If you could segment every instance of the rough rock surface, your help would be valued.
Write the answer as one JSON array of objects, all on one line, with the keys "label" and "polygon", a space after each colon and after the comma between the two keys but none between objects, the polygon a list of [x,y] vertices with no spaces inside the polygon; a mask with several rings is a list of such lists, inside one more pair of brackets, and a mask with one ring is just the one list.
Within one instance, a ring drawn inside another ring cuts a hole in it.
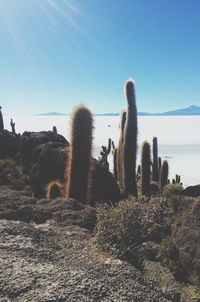
[{"label": "rough rock surface", "polygon": [[102,301],[106,302],[119,301],[151,302],[162,301],[172,301],[165,297],[164,291],[154,286],[152,282],[144,279],[139,271],[132,266],[122,261],[112,259],[98,253],[94,247],[92,238],[90,232],[76,227],[57,227],[46,224],[41,225],[29,224],[23,222],[0,220],[0,233],[1,237],[0,246],[0,298],[4,301],[60,302],[69,301]]},{"label": "rough rock surface", "polygon": [[20,135],[10,132],[7,130],[2,130],[4,131],[0,131],[0,159],[9,158],[15,158],[18,148],[20,139]]},{"label": "rough rock surface", "polygon": [[192,197],[196,197],[200,196],[200,185],[196,185],[194,186],[190,186],[184,189],[181,193],[183,195]]},{"label": "rough rock surface", "polygon": [[44,197],[46,192],[45,193],[45,188],[48,182],[52,180],[59,180],[64,183],[64,177],[66,168],[67,152],[67,145],[61,143],[53,142],[49,142],[45,144],[39,145],[33,150],[31,158],[30,179],[31,177],[32,188],[36,197]]},{"label": "rough rock surface", "polygon": [[18,220],[26,222],[30,222],[32,221],[38,224],[44,223],[48,220],[52,220],[52,223],[62,225],[62,226],[69,225],[75,225],[92,230],[94,229],[96,222],[96,212],[94,208],[88,205],[84,205],[80,203],[73,199],[57,198],[50,201],[43,199],[38,200],[32,197],[28,196],[25,192],[12,190],[5,186],[6,187],[0,187],[0,219],[14,220]]},{"label": "rough rock surface", "polygon": [[188,277],[192,276],[200,281],[200,198],[189,198],[185,197],[180,200],[177,204],[177,212],[174,218],[175,223],[173,228],[172,237],[174,242],[179,250],[180,261],[185,271],[188,275]]},{"label": "rough rock surface", "polygon": [[68,144],[67,140],[61,135],[55,133],[51,131],[31,132],[29,132],[25,131],[22,135],[21,137],[19,146],[17,156],[18,161],[24,165],[27,170],[29,170],[32,163],[32,153],[37,146],[45,144],[51,142],[62,143],[60,144],[66,145]]},{"label": "rough rock surface", "polygon": [[119,187],[114,178],[112,174],[105,168],[96,161],[94,159],[93,163],[93,167],[91,185],[91,201],[95,203],[105,202],[109,202],[114,203],[119,201],[121,197]]}]

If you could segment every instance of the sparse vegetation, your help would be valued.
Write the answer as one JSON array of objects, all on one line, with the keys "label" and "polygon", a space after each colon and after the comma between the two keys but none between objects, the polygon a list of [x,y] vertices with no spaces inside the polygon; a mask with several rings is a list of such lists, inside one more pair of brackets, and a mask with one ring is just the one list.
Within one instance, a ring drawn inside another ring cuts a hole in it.
[{"label": "sparse vegetation", "polygon": [[141,266],[141,260],[138,256],[138,249],[144,239],[144,225],[142,220],[141,209],[138,203],[134,203],[133,200],[121,202],[117,207],[111,207],[106,205],[102,206],[97,209],[97,219],[96,238],[98,246],[104,251],[109,252],[118,257],[125,260],[130,262],[139,267]]},{"label": "sparse vegetation", "polygon": [[183,271],[180,261],[179,256],[179,252],[177,248],[170,237],[164,238],[159,248],[157,259],[160,260],[163,265],[168,267],[172,272],[177,279],[181,281],[185,281],[186,277],[185,273]]},{"label": "sparse vegetation", "polygon": [[16,190],[21,190],[25,189],[25,190],[30,192],[31,194],[30,183],[30,178],[29,176],[24,174],[23,169],[21,166],[17,165],[15,161],[12,159],[1,159],[0,162],[0,172],[1,180],[0,178],[1,184],[2,185],[8,185],[12,188]]}]

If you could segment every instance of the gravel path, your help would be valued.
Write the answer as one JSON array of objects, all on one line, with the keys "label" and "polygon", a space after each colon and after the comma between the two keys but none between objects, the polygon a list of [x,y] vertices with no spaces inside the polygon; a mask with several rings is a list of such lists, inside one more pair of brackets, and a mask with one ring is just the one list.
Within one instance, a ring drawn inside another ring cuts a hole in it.
[{"label": "gravel path", "polygon": [[49,224],[37,225],[14,221],[0,220],[0,301],[46,302],[79,301],[148,301],[171,301],[165,299],[163,293],[149,282],[144,281],[140,272],[130,265],[124,262],[110,258],[106,255],[101,254],[95,247],[90,232],[75,226],[67,227],[56,227]]}]

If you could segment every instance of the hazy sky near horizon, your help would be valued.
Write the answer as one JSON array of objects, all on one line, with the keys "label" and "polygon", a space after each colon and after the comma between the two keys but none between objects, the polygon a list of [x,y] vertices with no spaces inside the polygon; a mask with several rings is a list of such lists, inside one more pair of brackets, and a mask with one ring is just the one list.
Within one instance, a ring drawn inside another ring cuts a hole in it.
[{"label": "hazy sky near horizon", "polygon": [[123,88],[125,80],[131,77],[136,81],[137,105],[139,111],[157,112],[174,109],[191,105],[200,105],[200,4],[200,0],[70,0],[0,0],[0,103],[5,114],[28,114],[55,111],[65,113],[70,113],[76,104],[85,103],[94,113],[119,112],[126,104],[124,97]]}]

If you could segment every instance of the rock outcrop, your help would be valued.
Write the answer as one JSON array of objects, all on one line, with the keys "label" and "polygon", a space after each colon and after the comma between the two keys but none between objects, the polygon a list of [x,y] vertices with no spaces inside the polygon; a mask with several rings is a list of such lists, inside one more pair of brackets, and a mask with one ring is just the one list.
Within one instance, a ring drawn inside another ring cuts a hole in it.
[{"label": "rock outcrop", "polygon": [[19,163],[23,164],[23,165],[28,172],[32,165],[32,154],[37,146],[42,145],[43,145],[50,142],[59,143],[65,146],[69,144],[65,138],[61,135],[51,131],[31,132],[29,132],[25,131],[22,135],[21,137],[17,155],[17,159]]},{"label": "rock outcrop", "polygon": [[196,185],[194,186],[190,186],[186,188],[182,191],[182,195],[192,197],[196,197],[200,196],[200,185]]},{"label": "rock outcrop", "polygon": [[28,196],[26,192],[20,191],[10,190],[8,186],[0,187],[0,219],[17,220],[27,222],[34,222],[38,224],[44,223],[50,219],[52,224],[65,226],[66,225],[75,225],[92,230],[94,229],[96,222],[96,213],[95,208],[88,205],[84,205],[80,203],[73,199],[57,198],[49,201],[45,199],[41,199],[37,200],[36,198]]},{"label": "rock outcrop", "polygon": [[7,130],[4,130],[0,131],[0,159],[10,158],[14,159],[17,153],[20,140],[20,135],[18,135]]}]

